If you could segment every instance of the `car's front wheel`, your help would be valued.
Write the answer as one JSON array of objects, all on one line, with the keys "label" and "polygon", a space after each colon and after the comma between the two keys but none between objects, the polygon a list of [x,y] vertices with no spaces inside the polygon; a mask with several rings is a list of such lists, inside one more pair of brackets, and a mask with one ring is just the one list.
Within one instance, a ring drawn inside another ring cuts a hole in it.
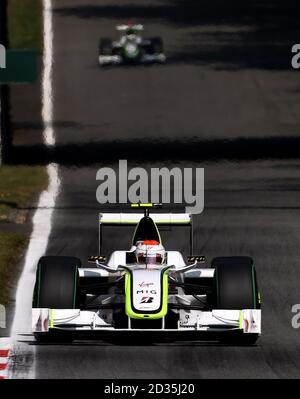
[{"label": "car's front wheel", "polygon": [[[74,257],[58,256],[45,256],[40,259],[37,267],[36,282],[34,291],[33,308],[64,309],[76,309],[78,278],[78,269],[81,265],[80,260]],[[55,341],[60,340],[66,341],[71,341],[71,334],[65,333],[64,331],[60,332],[56,330],[50,331],[47,333],[36,333],[35,336],[37,340],[42,342],[51,340]]]},{"label": "car's front wheel", "polygon": [[[213,309],[260,309],[259,296],[255,267],[252,258],[248,257],[237,257],[217,257],[211,262],[211,267],[215,269],[213,294]],[[226,333],[220,336],[220,340],[225,343],[232,343],[246,345],[252,345],[258,340],[258,334],[245,334],[240,332]]]}]

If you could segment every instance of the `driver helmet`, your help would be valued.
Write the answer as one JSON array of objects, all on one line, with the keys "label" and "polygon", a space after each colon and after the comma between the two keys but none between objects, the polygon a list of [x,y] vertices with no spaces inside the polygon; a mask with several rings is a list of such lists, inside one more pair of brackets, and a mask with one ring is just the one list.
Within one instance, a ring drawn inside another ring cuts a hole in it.
[{"label": "driver helmet", "polygon": [[135,35],[135,30],[132,28],[128,28],[126,32],[127,37],[128,36],[132,36]]},{"label": "driver helmet", "polygon": [[163,264],[165,260],[166,252],[164,248],[158,241],[154,240],[145,240],[141,241],[138,241],[136,245],[135,256],[136,254],[136,259],[137,263],[142,264],[155,264],[153,265]]}]

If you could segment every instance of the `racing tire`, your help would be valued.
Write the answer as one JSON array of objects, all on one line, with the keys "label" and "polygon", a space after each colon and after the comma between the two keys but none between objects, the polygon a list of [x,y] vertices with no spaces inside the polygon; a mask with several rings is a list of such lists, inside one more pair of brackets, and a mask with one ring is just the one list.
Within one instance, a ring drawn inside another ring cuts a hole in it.
[{"label": "racing tire", "polygon": [[[248,257],[219,257],[212,260],[211,267],[215,269],[214,282],[214,302],[213,304],[215,309],[260,309],[259,293],[257,283],[256,272],[252,258]],[[238,332],[229,332],[220,337],[221,342],[230,344],[245,345],[254,345],[258,338],[258,334],[245,334]]]},{"label": "racing tire", "polygon": [[102,38],[104,39],[100,39],[99,44],[99,55],[105,55],[109,56],[113,54],[112,40],[108,38]]},{"label": "racing tire", "polygon": [[151,39],[151,50],[152,54],[160,54],[164,52],[164,48],[162,39],[159,37],[155,37]]},{"label": "racing tire", "polygon": [[[81,265],[81,261],[77,258],[64,256],[45,256],[40,259],[37,268],[37,276],[34,293],[33,306],[35,308],[64,309],[72,309],[76,308],[78,280],[78,269]],[[55,341],[68,342],[73,340],[72,336],[69,332],[53,330],[46,333],[36,333],[35,337],[38,342],[50,342]]]}]

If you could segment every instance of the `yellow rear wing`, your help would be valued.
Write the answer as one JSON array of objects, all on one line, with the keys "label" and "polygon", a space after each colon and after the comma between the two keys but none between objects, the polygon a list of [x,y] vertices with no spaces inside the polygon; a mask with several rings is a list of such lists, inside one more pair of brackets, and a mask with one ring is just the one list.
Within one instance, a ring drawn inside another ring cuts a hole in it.
[{"label": "yellow rear wing", "polygon": [[[140,220],[144,217],[144,213],[99,213],[99,224],[112,225],[134,225],[138,224]],[[192,215],[184,213],[151,213],[151,217],[157,225],[190,225],[192,221]]]}]

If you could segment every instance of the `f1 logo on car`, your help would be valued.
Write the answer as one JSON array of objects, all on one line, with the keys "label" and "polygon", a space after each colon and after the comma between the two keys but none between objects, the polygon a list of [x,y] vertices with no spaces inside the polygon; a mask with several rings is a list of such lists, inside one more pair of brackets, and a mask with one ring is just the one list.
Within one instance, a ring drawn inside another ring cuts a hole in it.
[{"label": "f1 logo on car", "polygon": [[141,303],[153,303],[154,298],[152,297],[143,297],[140,302]]}]

